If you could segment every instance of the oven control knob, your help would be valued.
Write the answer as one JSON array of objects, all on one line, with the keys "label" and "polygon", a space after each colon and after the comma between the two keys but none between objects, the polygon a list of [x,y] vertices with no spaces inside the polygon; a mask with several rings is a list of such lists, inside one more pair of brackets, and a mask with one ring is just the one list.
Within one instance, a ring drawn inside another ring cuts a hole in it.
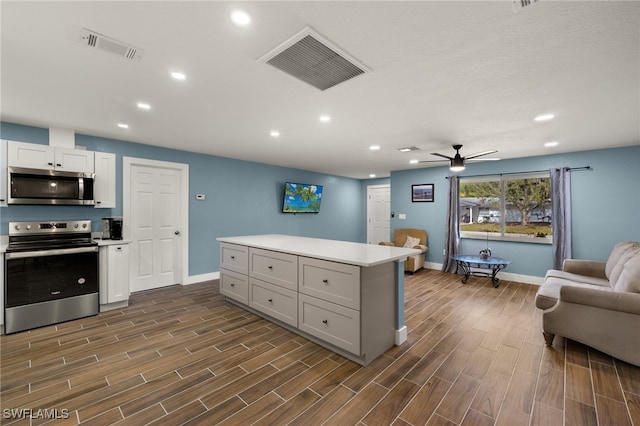
[{"label": "oven control knob", "polygon": [[87,226],[86,222],[85,224],[82,224],[83,229],[84,228],[88,227]]},{"label": "oven control knob", "polygon": [[21,226],[20,225],[16,225],[14,226],[15,230],[20,230],[21,228]]},{"label": "oven control knob", "polygon": [[31,230],[31,225],[26,225],[26,230]]},{"label": "oven control knob", "polygon": [[78,228],[80,226],[76,223],[74,226],[74,228]]}]

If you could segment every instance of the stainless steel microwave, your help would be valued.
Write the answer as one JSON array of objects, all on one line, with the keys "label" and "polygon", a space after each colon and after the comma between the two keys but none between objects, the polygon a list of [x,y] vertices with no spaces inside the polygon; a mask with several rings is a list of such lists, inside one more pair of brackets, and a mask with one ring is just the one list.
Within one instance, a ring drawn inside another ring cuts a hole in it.
[{"label": "stainless steel microwave", "polygon": [[8,167],[9,189],[8,204],[53,205],[94,205],[94,173],[87,173]]}]

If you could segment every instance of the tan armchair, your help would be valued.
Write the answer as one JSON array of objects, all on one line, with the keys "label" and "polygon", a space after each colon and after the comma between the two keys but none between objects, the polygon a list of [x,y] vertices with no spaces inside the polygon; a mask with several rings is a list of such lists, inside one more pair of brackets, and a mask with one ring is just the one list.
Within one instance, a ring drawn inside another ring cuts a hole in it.
[{"label": "tan armchair", "polygon": [[[427,240],[427,232],[423,230],[411,228],[400,228],[394,230],[393,241],[391,242],[380,242],[379,245],[414,248],[422,251],[421,254],[409,257],[405,262],[405,271],[414,273],[421,268],[423,268],[425,263],[425,255],[428,251]],[[414,241],[408,240],[407,236],[418,240]]]}]

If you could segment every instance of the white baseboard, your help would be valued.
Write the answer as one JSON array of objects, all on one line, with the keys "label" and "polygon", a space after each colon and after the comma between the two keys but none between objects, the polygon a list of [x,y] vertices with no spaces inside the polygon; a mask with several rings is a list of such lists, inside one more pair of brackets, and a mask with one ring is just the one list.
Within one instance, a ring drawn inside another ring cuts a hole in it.
[{"label": "white baseboard", "polygon": [[[533,276],[511,273],[503,271],[499,273],[499,279],[504,280],[512,281],[541,286],[544,280],[544,277]],[[437,270],[441,271],[443,264],[439,263],[429,262],[425,262],[425,268],[430,269]]]},{"label": "white baseboard", "polygon": [[189,276],[186,281],[183,285],[187,285],[208,281],[219,279],[220,275],[219,271],[215,272],[204,274]]},{"label": "white baseboard", "polygon": [[395,345],[400,345],[406,341],[407,339],[407,328],[408,327],[404,326],[400,329],[395,331]]}]

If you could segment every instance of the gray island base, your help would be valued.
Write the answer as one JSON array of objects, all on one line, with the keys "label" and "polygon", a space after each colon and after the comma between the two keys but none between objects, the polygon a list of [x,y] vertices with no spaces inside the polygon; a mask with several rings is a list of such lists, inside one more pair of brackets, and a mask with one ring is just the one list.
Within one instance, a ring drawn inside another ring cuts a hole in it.
[{"label": "gray island base", "polygon": [[404,323],[404,261],[408,256],[419,254],[419,250],[340,241],[282,235],[255,235],[236,237],[222,237],[217,239],[220,243],[220,291],[230,302],[271,321],[343,356],[365,366],[395,344],[406,342],[406,327]]}]

